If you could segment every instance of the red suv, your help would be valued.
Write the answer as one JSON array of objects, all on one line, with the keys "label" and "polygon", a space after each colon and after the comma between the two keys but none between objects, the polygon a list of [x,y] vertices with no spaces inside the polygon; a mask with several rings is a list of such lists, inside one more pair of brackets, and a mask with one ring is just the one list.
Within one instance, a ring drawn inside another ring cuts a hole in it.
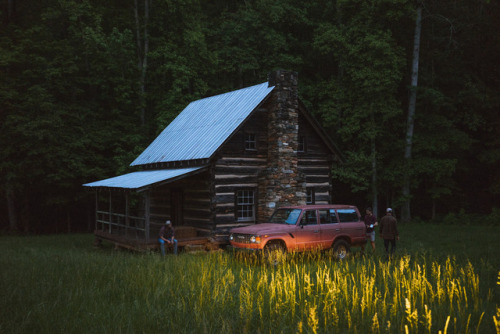
[{"label": "red suv", "polygon": [[303,206],[288,206],[277,209],[270,218],[269,222],[231,229],[230,242],[233,247],[237,249],[268,251],[280,249],[290,252],[295,251],[306,251],[316,249],[328,249],[332,248],[336,257],[341,259],[348,255],[351,246],[360,246],[366,243],[365,223],[361,221],[359,211],[356,206],[346,205],[307,205]]}]

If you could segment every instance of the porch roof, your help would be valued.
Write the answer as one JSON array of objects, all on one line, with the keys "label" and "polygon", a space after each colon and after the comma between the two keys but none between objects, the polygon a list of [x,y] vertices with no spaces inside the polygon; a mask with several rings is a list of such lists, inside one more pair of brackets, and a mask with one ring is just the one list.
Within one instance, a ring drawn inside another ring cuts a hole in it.
[{"label": "porch roof", "polygon": [[175,169],[152,170],[144,171],[139,171],[126,174],[106,179],[85,184],[82,186],[93,188],[105,188],[142,191],[145,190],[154,185],[158,185],[174,181],[202,171],[207,166],[198,167]]}]

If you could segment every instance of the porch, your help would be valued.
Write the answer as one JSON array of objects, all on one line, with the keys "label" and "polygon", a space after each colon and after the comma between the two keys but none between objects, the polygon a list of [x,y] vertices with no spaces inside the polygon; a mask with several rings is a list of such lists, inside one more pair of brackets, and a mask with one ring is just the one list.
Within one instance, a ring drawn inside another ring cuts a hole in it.
[{"label": "porch", "polygon": [[[180,169],[145,171],[132,173],[113,178],[83,185],[95,189],[95,233],[96,239],[95,244],[99,245],[104,241],[112,242],[117,248],[125,248],[140,251],[153,250],[159,248],[158,237],[159,231],[167,219],[172,220],[179,249],[188,248],[211,249],[218,248],[222,243],[212,238],[209,230],[189,225],[183,217],[183,192],[179,192],[188,176],[200,173],[204,169],[201,167]],[[192,187],[184,187],[192,190]]]}]

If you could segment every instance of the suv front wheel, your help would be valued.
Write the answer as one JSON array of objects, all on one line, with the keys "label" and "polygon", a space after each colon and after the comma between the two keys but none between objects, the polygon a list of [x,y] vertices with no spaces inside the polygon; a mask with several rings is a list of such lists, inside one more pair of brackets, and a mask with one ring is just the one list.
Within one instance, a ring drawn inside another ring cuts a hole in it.
[{"label": "suv front wheel", "polygon": [[333,248],[333,254],[336,259],[341,260],[345,259],[348,255],[350,251],[350,246],[348,242],[344,240],[338,240],[336,241],[335,241],[332,248]]},{"label": "suv front wheel", "polygon": [[286,256],[286,251],[281,243],[277,242],[273,242],[265,246],[264,251],[264,257],[266,261],[270,264],[275,266],[276,265],[284,261]]}]

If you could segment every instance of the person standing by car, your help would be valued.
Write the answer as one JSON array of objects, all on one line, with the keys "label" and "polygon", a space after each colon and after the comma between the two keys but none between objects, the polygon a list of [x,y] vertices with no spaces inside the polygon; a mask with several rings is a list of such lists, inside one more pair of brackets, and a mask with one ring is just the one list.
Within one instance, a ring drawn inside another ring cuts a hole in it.
[{"label": "person standing by car", "polygon": [[167,220],[160,230],[159,234],[159,238],[158,241],[160,242],[161,252],[164,257],[165,254],[165,243],[174,245],[173,246],[174,254],[177,255],[177,241],[175,238],[175,232],[170,220]]},{"label": "person standing by car", "polygon": [[[373,252],[375,252],[376,247],[375,246],[375,226],[379,226],[376,218],[373,214],[372,210],[370,207],[366,209],[366,214],[364,218],[364,222],[366,229],[366,238],[370,240]],[[364,244],[361,248],[361,251],[364,252],[364,246],[365,248]]]},{"label": "person standing by car", "polygon": [[[384,241],[384,245],[387,256],[390,258],[394,252],[396,247],[396,240],[399,240],[399,234],[397,228],[397,219],[393,216],[393,212],[391,208],[387,208],[385,216],[381,219],[379,232]],[[390,250],[388,249],[391,245]]]}]

